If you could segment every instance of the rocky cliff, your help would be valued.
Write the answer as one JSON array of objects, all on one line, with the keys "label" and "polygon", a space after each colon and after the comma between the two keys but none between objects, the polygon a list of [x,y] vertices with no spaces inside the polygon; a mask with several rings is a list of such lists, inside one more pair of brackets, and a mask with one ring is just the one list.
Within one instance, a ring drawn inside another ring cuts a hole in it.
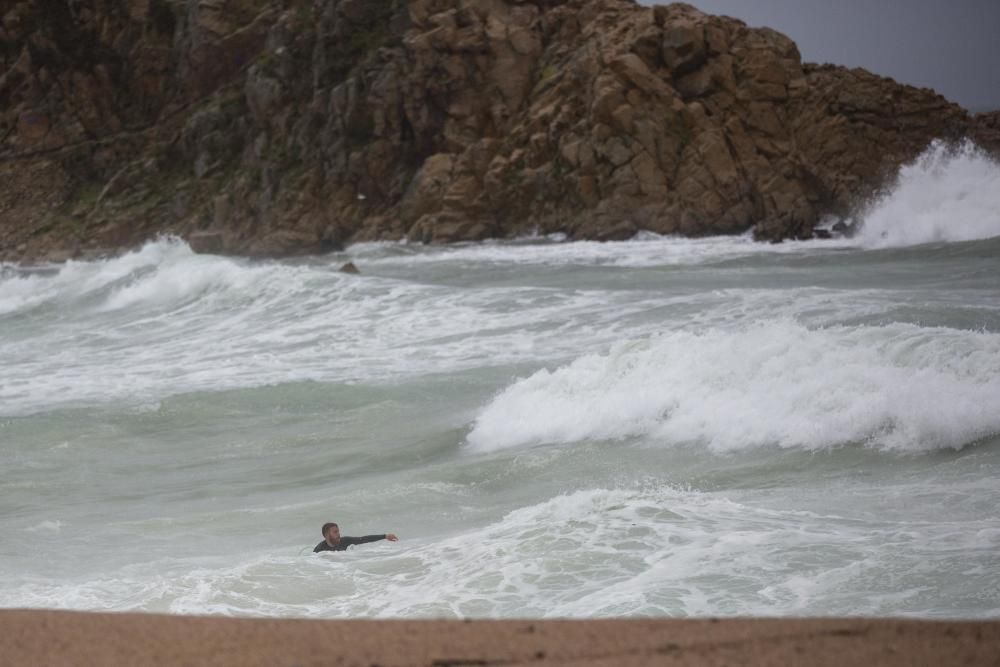
[{"label": "rocky cliff", "polygon": [[573,238],[621,239],[641,230],[692,235],[754,231],[762,240],[809,236],[820,215],[848,213],[932,140],[995,131],[930,90],[903,86],[865,71],[803,64],[794,42],[777,32],[702,13],[688,4],[647,7],[623,0],[7,0],[0,24],[0,260],[58,258],[118,250],[165,232],[187,237],[206,250],[252,255],[322,252],[356,240],[391,239],[442,242],[560,231]]}]

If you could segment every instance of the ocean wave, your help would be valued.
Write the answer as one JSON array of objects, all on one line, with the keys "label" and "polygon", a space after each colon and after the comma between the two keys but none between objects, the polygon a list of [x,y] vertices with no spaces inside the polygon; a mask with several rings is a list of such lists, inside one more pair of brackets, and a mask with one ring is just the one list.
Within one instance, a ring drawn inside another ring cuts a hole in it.
[{"label": "ocean wave", "polygon": [[543,370],[512,384],[481,410],[466,440],[475,451],[594,440],[642,438],[664,443],[698,443],[718,452],[770,446],[824,449],[859,442],[876,449],[912,452],[961,447],[1000,433],[1000,334],[902,324],[812,329],[788,320],[761,322],[736,330],[679,331],[614,345],[608,353],[587,355],[555,371]]},{"label": "ocean wave", "polygon": [[636,488],[586,488],[529,502],[488,523],[453,534],[378,543],[343,553],[314,555],[306,548],[241,553],[238,557],[154,557],[95,575],[61,580],[39,577],[6,582],[0,588],[3,606],[313,618],[572,617],[865,614],[921,613],[927,615],[941,604],[937,591],[926,590],[919,569],[932,567],[948,575],[965,596],[956,610],[968,615],[989,613],[971,595],[979,583],[967,571],[996,551],[996,521],[942,519],[918,523],[857,516],[760,507],[716,494],[653,484]]},{"label": "ocean wave", "polygon": [[1000,166],[972,143],[951,146],[942,142],[935,142],[916,161],[901,168],[893,186],[862,213],[859,240],[864,248],[904,247],[921,244],[978,240],[1000,236]]},{"label": "ocean wave", "polygon": [[357,264],[379,268],[468,265],[487,266],[568,266],[622,268],[645,268],[710,264],[748,257],[790,255],[810,251],[825,251],[856,247],[856,241],[844,239],[828,240],[792,241],[782,244],[755,243],[750,232],[739,235],[687,238],[640,231],[633,239],[607,242],[554,240],[548,238],[461,244],[449,246],[414,246],[381,243],[357,244],[346,251]]},{"label": "ocean wave", "polygon": [[75,302],[94,294],[111,288],[130,277],[154,270],[165,263],[176,262],[178,258],[193,255],[186,243],[175,238],[164,238],[145,244],[140,248],[111,259],[83,261],[70,260],[60,265],[50,265],[23,270],[11,269],[0,283],[0,314],[29,309],[50,302]]},{"label": "ocean wave", "polygon": [[180,392],[233,389],[309,380],[330,382],[379,381],[533,360],[548,354],[570,355],[575,344],[563,332],[570,326],[578,336],[614,336],[622,312],[602,307],[603,292],[578,290],[564,294],[551,289],[492,287],[458,290],[411,280],[350,276],[336,271],[336,262],[308,263],[238,260],[195,254],[182,241],[163,239],[116,259],[70,263],[44,273],[16,276],[0,282],[0,300],[14,311],[2,316],[19,325],[5,330],[0,355],[7,376],[0,384],[0,414],[27,414],[43,409],[101,404],[109,402],[149,403]]}]

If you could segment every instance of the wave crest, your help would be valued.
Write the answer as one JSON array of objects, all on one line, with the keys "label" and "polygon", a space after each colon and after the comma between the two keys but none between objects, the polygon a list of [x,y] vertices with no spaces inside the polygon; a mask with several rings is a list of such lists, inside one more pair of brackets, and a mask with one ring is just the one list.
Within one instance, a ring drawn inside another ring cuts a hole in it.
[{"label": "wave crest", "polygon": [[928,243],[972,241],[1000,236],[1000,166],[970,141],[955,147],[936,141],[916,161],[901,168],[894,186],[886,195],[880,198],[862,214],[859,236],[864,247],[873,248],[902,247]]},{"label": "wave crest", "polygon": [[717,452],[768,446],[793,447],[817,450],[858,442],[883,450],[920,451],[961,447],[1000,432],[1000,335],[902,324],[873,327],[833,327],[813,331],[792,321],[757,323],[739,331],[671,332],[646,341],[617,343],[607,355],[587,355],[556,371],[543,370],[508,387],[480,412],[466,440],[474,450],[485,451],[529,445],[640,438],[668,443],[700,443]]}]

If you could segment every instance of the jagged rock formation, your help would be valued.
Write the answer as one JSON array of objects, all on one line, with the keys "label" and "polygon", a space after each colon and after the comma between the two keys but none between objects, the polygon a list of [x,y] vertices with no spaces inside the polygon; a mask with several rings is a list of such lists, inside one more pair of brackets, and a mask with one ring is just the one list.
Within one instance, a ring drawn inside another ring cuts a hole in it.
[{"label": "jagged rock formation", "polygon": [[628,0],[151,0],[23,0],[1,11],[0,29],[0,259],[56,258],[119,249],[164,232],[200,239],[215,251],[259,256],[324,251],[353,240],[396,239],[442,242],[560,231],[574,238],[619,239],[643,230],[690,235],[743,232],[752,227],[762,240],[808,236],[821,214],[849,212],[902,163],[916,156],[932,139],[965,137],[976,125],[965,111],[929,90],[907,87],[861,70],[803,64],[794,42],[773,30],[749,28],[738,20],[706,15],[686,4],[644,8]]},{"label": "jagged rock formation", "polygon": [[1000,110],[988,112],[976,114],[973,118],[973,127],[970,138],[976,143],[993,155],[1000,156]]}]

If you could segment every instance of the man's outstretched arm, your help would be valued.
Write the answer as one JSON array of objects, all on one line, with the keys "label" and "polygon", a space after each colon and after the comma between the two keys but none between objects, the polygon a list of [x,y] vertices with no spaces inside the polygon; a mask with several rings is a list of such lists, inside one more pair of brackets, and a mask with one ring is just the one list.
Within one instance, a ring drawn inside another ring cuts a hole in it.
[{"label": "man's outstretched arm", "polygon": [[359,537],[350,537],[346,536],[341,538],[341,543],[349,545],[354,545],[368,543],[382,540],[397,541],[398,539],[396,535],[391,533],[386,534],[370,535]]}]

